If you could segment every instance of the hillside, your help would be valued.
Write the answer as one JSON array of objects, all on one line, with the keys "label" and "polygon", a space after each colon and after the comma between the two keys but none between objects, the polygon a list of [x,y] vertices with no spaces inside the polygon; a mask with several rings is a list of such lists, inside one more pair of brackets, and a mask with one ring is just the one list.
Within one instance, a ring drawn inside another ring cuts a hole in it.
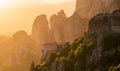
[{"label": "hillside", "polygon": [[[42,63],[38,65],[34,68],[35,70],[36,71],[98,71],[96,70],[105,71],[119,71],[120,65],[119,67],[120,61],[120,51],[118,50],[114,50],[117,48],[115,47],[110,47],[115,45],[110,43],[112,43],[112,41],[108,41],[109,40],[115,39],[115,37],[111,37],[111,36],[115,36],[116,35],[111,35],[106,37],[105,36],[106,41],[107,41],[109,42],[105,43],[105,47],[104,47],[105,49],[103,50],[103,54],[100,59],[99,57],[98,59],[98,55],[96,51],[95,50],[97,49],[96,44],[96,39],[92,41],[91,42],[86,44],[83,42],[84,38],[80,38],[74,41],[72,44],[64,45],[64,47],[62,51],[56,52],[51,53],[45,61],[41,62]],[[120,34],[118,35],[117,35],[116,39],[119,39],[120,39]],[[116,40],[116,42],[119,41],[118,43],[120,43],[120,41],[118,40]],[[110,44],[112,45],[109,45]]]},{"label": "hillside", "polygon": [[42,59],[40,64],[36,66],[32,64],[31,67],[30,71],[119,71],[120,69],[120,31],[119,33],[120,27],[120,23],[118,19],[120,18],[120,10],[116,10],[114,11],[109,13],[105,13],[99,14],[94,17],[90,20],[89,25],[88,32],[86,32],[84,36],[75,40],[71,43],[65,43],[62,48],[62,50],[56,51],[54,51],[46,57],[47,58],[43,60]]}]

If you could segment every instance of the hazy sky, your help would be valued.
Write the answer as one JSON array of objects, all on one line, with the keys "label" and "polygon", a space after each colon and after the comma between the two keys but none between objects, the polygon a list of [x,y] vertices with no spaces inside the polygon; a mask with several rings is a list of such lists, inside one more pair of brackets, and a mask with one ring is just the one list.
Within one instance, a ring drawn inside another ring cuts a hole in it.
[{"label": "hazy sky", "polygon": [[19,7],[27,6],[40,5],[42,5],[46,3],[50,4],[59,3],[71,1],[76,1],[74,0],[0,0],[0,8],[10,7],[21,6]]},{"label": "hazy sky", "polygon": [[45,14],[49,16],[48,17],[51,15],[56,13],[62,9],[66,11],[64,12],[68,15],[66,16],[70,16],[74,11],[75,7],[75,0],[0,0],[0,35],[4,34],[13,33],[14,33],[19,30],[24,30],[28,32],[28,34],[30,34],[32,29],[32,25],[35,18],[37,16],[41,14]]}]

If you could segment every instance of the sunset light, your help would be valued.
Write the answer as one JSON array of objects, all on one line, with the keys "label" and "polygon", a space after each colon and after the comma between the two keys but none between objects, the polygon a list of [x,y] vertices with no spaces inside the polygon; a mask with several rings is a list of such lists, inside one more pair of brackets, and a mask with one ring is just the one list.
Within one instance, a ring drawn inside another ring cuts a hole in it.
[{"label": "sunset light", "polygon": [[120,0],[0,0],[0,71],[120,71]]},{"label": "sunset light", "polygon": [[9,0],[0,0],[0,8],[3,8],[8,7],[11,3],[11,1]]},{"label": "sunset light", "polygon": [[[72,0],[40,0],[41,2],[48,3],[59,3],[63,2],[72,1]],[[73,0],[74,1],[76,0]]]}]

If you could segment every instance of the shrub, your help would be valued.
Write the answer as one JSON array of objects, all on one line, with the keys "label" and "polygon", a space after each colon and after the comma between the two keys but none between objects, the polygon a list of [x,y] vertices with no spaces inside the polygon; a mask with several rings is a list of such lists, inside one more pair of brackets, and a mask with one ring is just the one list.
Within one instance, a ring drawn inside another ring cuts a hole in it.
[{"label": "shrub", "polygon": [[48,57],[47,59],[51,59],[51,61],[54,61],[57,57],[58,56],[57,53],[51,53]]},{"label": "shrub", "polygon": [[113,66],[109,67],[108,71],[120,71],[120,64],[117,66]]},{"label": "shrub", "polygon": [[65,57],[61,57],[60,60],[61,63],[66,61],[66,58]]}]

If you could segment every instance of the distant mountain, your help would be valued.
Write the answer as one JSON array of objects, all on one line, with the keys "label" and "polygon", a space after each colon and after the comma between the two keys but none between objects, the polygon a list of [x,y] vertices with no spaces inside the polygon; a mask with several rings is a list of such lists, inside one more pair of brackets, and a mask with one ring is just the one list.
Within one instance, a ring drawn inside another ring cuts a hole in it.
[{"label": "distant mountain", "polygon": [[41,48],[39,47],[31,37],[32,36],[26,35],[28,34],[24,31],[19,31],[15,33],[15,35],[14,33],[12,37],[8,38],[4,36],[0,36],[0,58],[1,56],[0,65],[0,70],[3,71],[19,71],[23,70],[21,71],[26,71],[26,68],[29,68],[29,66],[33,60],[35,63],[39,63],[39,59],[40,53]]}]

